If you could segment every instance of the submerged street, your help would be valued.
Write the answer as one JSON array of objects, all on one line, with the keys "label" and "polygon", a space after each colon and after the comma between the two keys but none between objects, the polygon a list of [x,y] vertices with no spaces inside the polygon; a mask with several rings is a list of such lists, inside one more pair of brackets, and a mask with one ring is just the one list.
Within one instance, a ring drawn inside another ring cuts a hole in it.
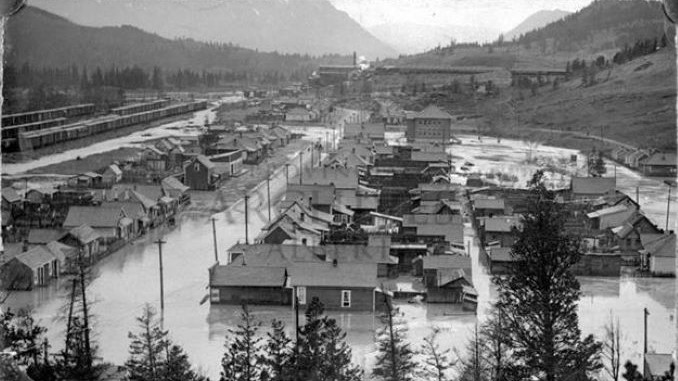
[{"label": "submerged street", "polygon": [[[210,378],[218,379],[225,334],[239,322],[239,306],[210,306],[209,302],[200,304],[207,294],[208,268],[215,263],[211,223],[209,219],[184,216],[174,229],[160,228],[97,263],[88,289],[99,353],[107,361],[122,365],[128,356],[128,331],[137,330],[135,318],[139,316],[145,303],[150,303],[159,310],[160,300],[157,239],[166,241],[162,248],[164,271],[165,311],[164,327],[169,330],[172,340],[184,347],[194,363]],[[604,325],[612,316],[620,321],[623,346],[622,358],[640,362],[643,348],[643,307],[650,311],[648,327],[648,346],[650,351],[665,352],[672,350],[674,327],[674,279],[648,278],[585,278],[580,278],[583,295],[579,304],[580,325],[584,333],[594,333],[600,338],[604,331]],[[517,176],[516,186],[523,185],[538,166],[524,164],[528,147],[517,141],[484,139],[481,143],[475,137],[462,137],[462,144],[451,147],[455,165],[468,160],[476,165],[472,171],[492,173],[500,172]],[[463,352],[476,324],[476,317],[462,312],[460,306],[412,304],[403,301],[399,303],[409,328],[408,337],[417,346],[433,325],[442,327],[442,345]],[[47,333],[53,352],[62,346],[65,327],[66,288],[56,285],[27,292],[12,292],[6,304],[14,309],[31,306],[39,323],[50,329]],[[636,185],[641,187],[640,202],[642,210],[663,229],[666,204],[666,186],[659,180],[644,178],[625,168],[617,167],[618,189],[633,197]],[[373,333],[380,325],[379,319],[371,313],[332,314],[347,332],[356,362],[368,366],[374,359]],[[225,262],[227,249],[238,242],[245,242],[244,203],[242,199],[224,212],[215,215],[219,260]],[[466,228],[465,237],[471,248],[473,282],[479,294],[477,322],[484,321],[489,305],[496,293],[483,258],[479,257],[478,243],[471,228]],[[248,204],[248,236],[250,243],[267,221],[266,183],[250,193]],[[293,310],[288,307],[257,307],[253,309],[267,331],[272,318],[284,319],[291,333],[294,321]],[[542,146],[532,150],[532,157],[567,158],[577,151]],[[285,170],[280,168],[270,182],[271,198],[278,201],[285,191]],[[329,129],[316,128],[309,135],[313,141],[324,138]],[[570,179],[557,175],[550,177],[560,186]],[[290,169],[290,180],[298,173],[293,165]],[[27,170],[13,166],[12,173]],[[113,147],[121,142],[102,142]],[[198,122],[205,115],[197,115],[193,118]],[[608,164],[608,175],[614,168]],[[677,210],[674,201],[670,208]]]}]

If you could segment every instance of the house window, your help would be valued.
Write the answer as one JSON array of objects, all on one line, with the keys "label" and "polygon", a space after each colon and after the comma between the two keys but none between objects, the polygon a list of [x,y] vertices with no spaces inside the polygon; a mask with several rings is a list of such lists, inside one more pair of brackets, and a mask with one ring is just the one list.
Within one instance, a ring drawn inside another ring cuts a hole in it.
[{"label": "house window", "polygon": [[302,238],[302,245],[306,246],[307,244],[307,240],[306,238]]},{"label": "house window", "polygon": [[194,171],[199,172],[200,170],[200,164],[196,162],[195,164],[194,162]]},{"label": "house window", "polygon": [[306,287],[304,286],[298,286],[296,290],[297,296],[297,301],[299,304],[300,305],[305,305],[306,303]]},{"label": "house window", "polygon": [[341,295],[341,304],[342,308],[350,308],[351,306],[351,291],[347,290],[342,290]]},{"label": "house window", "polygon": [[210,301],[216,303],[220,302],[220,292],[218,288],[210,288]]}]

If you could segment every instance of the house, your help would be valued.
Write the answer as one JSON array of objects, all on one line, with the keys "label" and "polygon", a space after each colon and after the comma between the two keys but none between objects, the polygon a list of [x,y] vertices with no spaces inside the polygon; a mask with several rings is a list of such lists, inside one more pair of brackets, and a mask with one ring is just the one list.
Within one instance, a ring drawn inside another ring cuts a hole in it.
[{"label": "house", "polygon": [[367,173],[367,170],[372,164],[366,159],[353,152],[349,152],[341,151],[336,154],[323,165],[326,167],[333,168],[343,168],[347,169],[352,168],[356,168],[363,173]]},{"label": "house", "polygon": [[411,115],[406,118],[406,123],[407,127],[405,135],[408,141],[427,140],[432,140],[447,143],[451,137],[451,122],[453,118],[451,115],[441,110],[436,105],[430,105],[418,113]]},{"label": "house", "polygon": [[92,228],[104,241],[108,242],[119,239],[128,240],[132,233],[132,228],[133,220],[128,217],[122,207],[118,206],[111,207],[83,206],[71,206],[69,210],[63,225],[64,229],[71,229],[86,225]]},{"label": "house", "polygon": [[660,234],[663,232],[642,213],[637,213],[622,224],[609,230],[611,237],[609,246],[617,246],[623,255],[633,255],[637,260],[639,250],[643,249],[641,242],[641,234]]},{"label": "house", "polygon": [[126,201],[119,201],[105,202],[101,204],[101,208],[122,208],[124,211],[126,216],[134,222],[132,224],[131,235],[136,236],[143,234],[151,227],[152,221],[152,212],[150,209],[146,209],[143,203],[134,199],[130,199]]},{"label": "house", "polygon": [[575,264],[571,268],[572,273],[577,276],[606,276],[619,277],[621,273],[621,253],[610,253],[594,252],[592,253],[585,253],[580,256],[580,260]]},{"label": "house", "polygon": [[436,284],[438,277],[437,273],[446,269],[463,269],[467,271],[470,276],[471,269],[471,258],[464,255],[456,254],[446,255],[429,255],[417,258],[413,262],[414,276],[423,276],[423,284],[427,287],[436,287]]},{"label": "house", "polygon": [[275,143],[273,140],[272,143],[276,146],[281,147],[286,146],[289,142],[291,135],[289,131],[283,127],[279,126],[275,126],[268,131],[275,139]]},{"label": "house", "polygon": [[96,188],[102,186],[102,175],[94,172],[86,172],[67,179],[67,183],[69,187],[78,188]]},{"label": "house", "polygon": [[415,207],[412,211],[412,214],[455,214],[460,215],[463,210],[463,205],[458,201],[451,201],[447,199],[441,199],[434,201],[420,201],[419,207]]},{"label": "house", "polygon": [[59,239],[59,242],[77,249],[79,254],[86,260],[91,260],[106,250],[102,237],[93,229],[85,224],[69,230],[64,236]]},{"label": "house", "polygon": [[312,112],[304,108],[298,107],[294,107],[285,113],[285,121],[290,122],[309,122],[313,120],[314,116]]},{"label": "house", "polygon": [[306,184],[288,184],[286,189],[285,200],[287,201],[304,200],[308,206],[309,205],[315,209],[327,213],[331,213],[333,205],[335,204],[335,189],[334,185]]},{"label": "house", "polygon": [[477,198],[473,200],[473,206],[475,217],[485,217],[502,216],[508,214],[504,199]]},{"label": "house", "polygon": [[42,188],[29,189],[25,197],[26,201],[31,204],[39,206],[39,205],[48,204],[53,200],[54,196],[57,192],[57,189],[53,188],[46,187]]},{"label": "house", "polygon": [[190,194],[187,192],[190,188],[184,185],[180,180],[173,176],[170,176],[162,179],[161,184],[164,194],[174,199],[178,200],[180,205],[185,205],[190,203]]},{"label": "house", "polygon": [[403,214],[402,235],[416,238],[427,242],[444,241],[451,243],[463,243],[463,220],[461,215],[439,215]]},{"label": "house", "polygon": [[643,174],[650,176],[675,177],[677,173],[677,157],[675,153],[656,153],[641,161],[640,164]]},{"label": "house", "polygon": [[415,200],[420,200],[421,202],[428,201],[437,201],[445,199],[448,200],[457,200],[462,189],[461,187],[455,184],[445,183],[420,183],[417,187],[410,192]]},{"label": "house", "polygon": [[571,189],[570,187],[571,198],[575,200],[590,200],[607,196],[613,196],[616,191],[616,179],[613,177],[573,177],[571,180]]},{"label": "house", "polygon": [[516,230],[520,229],[521,224],[519,218],[513,217],[491,217],[481,219],[480,222],[482,228],[481,231],[482,242],[486,245],[497,245],[501,247],[512,247],[516,240]]},{"label": "house", "polygon": [[234,304],[239,305],[245,303],[252,305],[291,305],[291,289],[287,288],[287,272],[285,267],[261,266],[225,266],[215,265],[209,269],[209,278],[210,300],[211,304]]},{"label": "house", "polygon": [[398,258],[390,255],[389,245],[346,245],[340,244],[338,245],[322,245],[312,249],[317,256],[329,263],[350,264],[364,264],[377,266],[377,277],[393,277],[398,275]]},{"label": "house", "polygon": [[671,373],[671,371],[675,366],[673,355],[669,354],[645,353],[644,358],[643,375],[645,380],[652,380],[652,381],[665,379],[665,375]]},{"label": "house", "polygon": [[0,271],[0,277],[3,288],[10,290],[30,290],[34,287],[38,287],[47,285],[51,279],[59,276],[60,272],[60,264],[56,256],[44,245],[39,245],[18,254],[1,266]]},{"label": "house", "polygon": [[590,230],[604,230],[610,228],[614,228],[622,224],[637,213],[636,209],[623,204],[613,206],[598,210],[587,214],[586,217],[588,218],[587,225]]},{"label": "house", "polygon": [[372,225],[367,225],[361,224],[360,227],[365,231],[371,234],[378,233],[382,233],[393,234],[397,233],[400,229],[402,225],[403,219],[400,217],[388,215],[381,213],[370,211],[369,214],[372,220]]},{"label": "house", "polygon": [[122,171],[117,164],[110,164],[104,171],[102,175],[102,182],[107,185],[115,184],[121,181],[123,176],[123,172]]},{"label": "house", "polygon": [[494,275],[502,275],[511,273],[514,266],[515,266],[521,261],[511,254],[512,247],[492,247],[487,249],[486,253],[487,253],[490,270],[490,273]]},{"label": "house", "polygon": [[649,152],[645,150],[637,150],[631,153],[626,156],[625,164],[631,168],[636,169],[640,167],[642,161],[646,159],[650,156]]},{"label": "house", "polygon": [[333,202],[331,209],[331,213],[333,217],[335,223],[340,224],[348,225],[354,223],[354,218],[355,212],[350,209],[346,206],[336,202]]},{"label": "house", "polygon": [[333,185],[335,188],[335,195],[340,196],[344,194],[354,195],[358,187],[358,172],[353,169],[346,169],[340,168],[334,169],[323,167],[325,168],[315,168],[303,174],[302,184],[313,185]]},{"label": "house", "polygon": [[675,276],[676,262],[676,235],[672,233],[670,234],[662,234],[658,235],[652,234],[641,234],[641,242],[643,246],[643,250],[641,251],[642,261],[649,270],[652,275],[659,276]]},{"label": "house", "polygon": [[246,156],[245,152],[241,150],[237,150],[235,151],[227,152],[210,156],[208,158],[211,162],[217,165],[225,167],[225,176],[229,177],[238,176],[242,171],[242,165],[244,161],[244,157]]},{"label": "house", "polygon": [[221,177],[215,172],[216,165],[203,155],[198,155],[187,162],[184,166],[184,184],[194,190],[213,190],[218,187]]},{"label": "house", "polygon": [[236,244],[227,250],[227,263],[242,266],[262,266],[287,267],[289,264],[297,262],[304,262],[325,263],[315,253],[312,247],[301,245],[263,244],[250,245],[246,244]]},{"label": "house", "polygon": [[21,208],[22,198],[13,188],[9,187],[3,186],[1,191],[2,195],[2,210],[12,213],[17,210]]},{"label": "house", "polygon": [[329,228],[325,225],[319,224],[311,220],[311,217],[304,212],[297,214],[291,211],[286,213],[282,213],[268,224],[262,228],[261,232],[255,239],[255,243],[274,244],[284,244],[282,243],[292,244],[314,246],[320,245],[325,233],[329,232]]},{"label": "house", "polygon": [[141,153],[141,163],[148,169],[154,171],[167,171],[167,165],[168,157],[167,153],[160,150],[154,146],[147,146]]},{"label": "house", "polygon": [[[244,152],[243,163],[248,164],[259,164],[266,156],[267,152],[262,145],[260,140],[255,137],[244,136],[242,132],[238,135],[222,135],[217,143],[210,146],[204,151],[206,155],[211,156],[240,151],[242,156]],[[238,157],[236,153],[234,157]]]},{"label": "house", "polygon": [[474,288],[470,275],[470,270],[466,269],[459,269],[446,268],[438,270],[432,284],[426,288],[426,301],[429,303],[448,303],[461,304],[470,296],[475,300],[477,297],[477,293]]},{"label": "house", "polygon": [[377,264],[358,264],[334,262],[330,263],[325,262],[321,263],[295,262],[288,267],[289,283],[300,306],[304,306],[314,298],[318,298],[327,310],[358,311],[374,311],[376,303],[375,296],[375,291],[377,284]]}]

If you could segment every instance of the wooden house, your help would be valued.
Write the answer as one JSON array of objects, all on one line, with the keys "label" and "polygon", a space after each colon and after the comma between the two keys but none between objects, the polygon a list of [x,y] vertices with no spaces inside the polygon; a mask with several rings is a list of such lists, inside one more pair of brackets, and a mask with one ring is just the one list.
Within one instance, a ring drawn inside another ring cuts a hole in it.
[{"label": "wooden house", "polygon": [[673,355],[668,353],[644,353],[644,359],[643,374],[644,380],[657,381],[662,380],[666,380],[666,375],[672,373],[672,369],[675,369],[675,361]]},{"label": "wooden house", "polygon": [[329,263],[348,264],[364,264],[377,266],[377,277],[394,277],[398,275],[398,258],[390,255],[390,249],[388,245],[347,245],[340,244],[336,245],[321,245],[313,249],[317,256]]},{"label": "wooden house", "polygon": [[215,170],[215,164],[210,161],[206,156],[198,155],[187,162],[184,166],[184,184],[194,190],[213,190],[218,187],[220,181],[220,177]]},{"label": "wooden house", "polygon": [[8,261],[4,263],[0,269],[0,277],[3,288],[10,290],[30,290],[34,287],[38,287],[48,285],[51,279],[59,276],[60,272],[60,262],[56,255],[49,250],[45,245],[39,245],[18,254]]},{"label": "wooden house", "polygon": [[102,179],[102,175],[94,172],[87,172],[68,178],[67,183],[69,187],[78,188],[100,188],[103,184]]},{"label": "wooden house", "polygon": [[511,254],[511,247],[491,247],[486,250],[491,274],[496,275],[510,274],[514,266],[519,265],[520,260],[512,255]]},{"label": "wooden house", "polygon": [[445,269],[462,269],[467,270],[470,275],[471,268],[471,258],[464,255],[454,254],[452,255],[429,255],[416,258],[413,262],[414,276],[423,276],[423,284],[428,287],[435,287],[436,281],[438,277],[437,273]]},{"label": "wooden house", "polygon": [[445,241],[449,243],[463,243],[463,218],[459,215],[440,215],[418,214],[403,214],[402,235],[412,237],[424,242],[436,242]]},{"label": "wooden house", "polygon": [[210,303],[215,304],[233,304],[240,305],[244,303],[251,305],[289,305],[291,301],[291,289],[287,288],[287,275],[285,267],[263,266],[234,266],[228,265],[224,266],[214,265],[209,271]]},{"label": "wooden house", "polygon": [[519,218],[515,217],[492,217],[480,219],[481,233],[481,240],[486,245],[497,245],[501,247],[512,247],[517,238],[515,233],[519,230],[521,225]]},{"label": "wooden house", "polygon": [[502,216],[507,215],[507,209],[505,204],[504,199],[477,198],[473,200],[473,208],[475,217],[485,217]]},{"label": "wooden house", "polygon": [[47,187],[45,188],[41,188],[29,189],[25,197],[26,202],[36,206],[43,205],[51,203],[57,190],[58,189],[52,188]]},{"label": "wooden house", "polygon": [[117,164],[112,164],[107,167],[102,174],[102,180],[103,184],[110,185],[117,183],[121,181],[123,176],[123,172],[122,171]]},{"label": "wooden house", "polygon": [[616,189],[616,179],[613,177],[573,177],[571,180],[570,195],[573,200],[590,200],[602,197],[615,195]]},{"label": "wooden house", "polygon": [[663,232],[643,214],[637,213],[629,218],[622,224],[609,230],[610,237],[608,247],[617,247],[623,255],[631,255],[638,259],[639,250],[643,248],[641,241],[641,234],[659,234]]},{"label": "wooden house", "polygon": [[66,231],[62,229],[30,229],[26,241],[29,245],[44,245],[50,242],[59,240],[61,238],[66,234]]},{"label": "wooden house", "polygon": [[637,213],[636,209],[622,204],[598,210],[587,214],[586,216],[588,220],[587,223],[588,228],[592,230],[604,230],[610,228],[614,228],[626,222],[626,221]]},{"label": "wooden house", "polygon": [[332,213],[332,207],[335,203],[335,189],[334,185],[308,184],[288,184],[286,189],[285,200],[291,202],[297,200],[301,200],[315,209],[327,213]]},{"label": "wooden house", "polygon": [[105,246],[102,241],[102,237],[93,229],[86,225],[81,225],[70,230],[59,239],[59,242],[77,249],[79,254],[86,260],[90,260],[97,257],[97,256],[105,251]]},{"label": "wooden house", "polygon": [[168,158],[167,153],[160,150],[154,146],[147,146],[141,153],[141,163],[148,169],[154,171],[165,171],[169,168],[167,166]]},{"label": "wooden house", "polygon": [[131,237],[133,221],[126,214],[123,208],[118,206],[110,207],[82,206],[70,206],[69,210],[63,225],[64,229],[72,229],[84,225],[89,226],[97,232],[107,243],[117,239],[127,240]]},{"label": "wooden house", "polygon": [[676,237],[674,233],[657,235],[651,234],[645,234],[641,235],[641,242],[643,246],[641,253],[642,261],[648,269],[651,274],[655,276],[675,276],[676,272]]},{"label": "wooden house", "polygon": [[470,271],[463,269],[451,269],[445,268],[436,272],[436,277],[433,284],[426,288],[426,301],[429,303],[450,303],[459,304],[463,303],[467,294],[477,296],[477,293],[473,287],[472,281],[470,277]]},{"label": "wooden house", "polygon": [[656,153],[640,162],[640,166],[644,174],[648,176],[675,177],[677,173],[677,158],[675,153]]}]

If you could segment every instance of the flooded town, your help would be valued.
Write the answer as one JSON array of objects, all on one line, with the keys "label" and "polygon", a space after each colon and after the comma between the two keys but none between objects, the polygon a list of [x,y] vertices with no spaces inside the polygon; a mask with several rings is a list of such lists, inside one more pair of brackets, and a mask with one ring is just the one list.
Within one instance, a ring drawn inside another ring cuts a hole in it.
[{"label": "flooded town", "polygon": [[[251,10],[236,2],[199,0],[194,4],[145,0],[143,5],[65,0],[60,6],[41,0],[3,18],[6,37],[2,116],[2,249],[0,261],[0,380],[561,380],[673,380],[676,356],[676,225],[677,221],[675,80],[675,34],[670,17],[676,2],[588,0],[564,13],[525,19],[519,32],[507,32],[535,10],[519,15],[513,25],[485,39],[447,42],[415,48],[375,42],[321,51],[271,49],[247,40],[175,36],[152,21],[148,12],[163,11],[170,26],[189,17],[204,17],[205,28],[227,17],[222,11],[240,12],[255,25],[264,12],[317,12],[299,0],[275,4],[256,0]],[[385,9],[359,1],[317,0],[340,20]],[[595,21],[610,13],[610,31],[636,38],[598,43],[584,33],[568,35],[562,25],[577,25],[598,37]],[[49,49],[52,35],[72,36],[78,28],[89,31],[91,40],[65,43],[73,58]],[[132,20],[133,25],[111,26],[96,13]],[[100,46],[107,52],[79,53],[78,44]],[[44,58],[26,53],[28,45],[43,49]],[[427,4],[445,14],[456,6]],[[315,36],[298,46],[319,44]],[[42,25],[22,34],[26,25]],[[130,7],[139,17],[124,16]],[[644,23],[630,22],[640,14]]]}]

